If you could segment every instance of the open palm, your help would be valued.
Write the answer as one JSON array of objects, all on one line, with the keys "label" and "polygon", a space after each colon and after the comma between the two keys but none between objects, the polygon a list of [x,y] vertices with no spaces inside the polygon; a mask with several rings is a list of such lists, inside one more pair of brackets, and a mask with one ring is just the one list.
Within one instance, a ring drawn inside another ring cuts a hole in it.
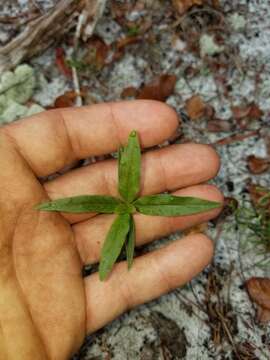
[{"label": "open palm", "polygon": [[[188,281],[205,267],[211,258],[213,250],[212,242],[204,234],[192,234],[165,247],[135,259],[133,268],[129,272],[125,263],[118,263],[106,282],[100,282],[97,273],[82,279],[82,268],[84,264],[97,262],[105,236],[115,215],[73,214],[48,213],[34,210],[35,205],[48,199],[85,194],[104,194],[117,195],[117,165],[115,160],[107,160],[74,170],[42,184],[37,178],[52,174],[79,159],[109,153],[118,149],[133,128],[137,130],[143,147],[151,147],[164,141],[173,134],[177,126],[177,117],[173,110],[161,103],[150,101],[134,101],[95,105],[90,107],[48,111],[0,129],[0,306],[0,359],[16,359],[25,360],[34,359],[59,360],[66,359],[79,348],[85,335],[98,329],[128,309],[159,296]],[[203,183],[216,175],[220,163],[215,152],[209,146],[194,144],[182,144],[148,152],[143,156],[141,187],[143,195],[171,191],[179,195],[195,196],[215,201],[222,201],[222,196],[215,187]],[[177,230],[181,230],[210,219],[217,215],[220,210],[213,210],[203,214],[174,218],[152,217],[136,214],[137,246],[146,243]]]}]

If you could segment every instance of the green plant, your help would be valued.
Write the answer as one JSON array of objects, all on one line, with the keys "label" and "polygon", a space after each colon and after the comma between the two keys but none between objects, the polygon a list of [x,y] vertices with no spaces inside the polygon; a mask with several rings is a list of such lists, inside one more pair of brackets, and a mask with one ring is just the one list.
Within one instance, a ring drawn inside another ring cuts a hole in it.
[{"label": "green plant", "polygon": [[270,250],[270,193],[269,189],[258,186],[254,186],[253,194],[257,197],[256,201],[253,201],[236,209],[234,213],[237,224],[245,229],[248,229],[250,234],[249,241],[257,245],[263,245],[264,249],[269,252]]},{"label": "green plant", "polygon": [[110,272],[120,253],[125,244],[128,269],[132,265],[135,243],[135,226],[132,214],[136,212],[148,215],[161,216],[177,216],[194,214],[220,207],[220,203],[214,202],[192,197],[180,197],[167,194],[154,195],[138,197],[140,185],[141,152],[138,137],[136,131],[131,131],[127,146],[120,148],[118,152],[118,191],[121,198],[116,198],[111,196],[93,195],[86,195],[64,198],[38,205],[36,208],[40,210],[51,211],[57,211],[79,213],[91,212],[104,213],[114,213],[117,215],[107,235],[102,249],[99,267],[99,275],[101,280],[104,280]]},{"label": "green plant", "polygon": [[130,27],[129,27],[127,32],[127,36],[129,37],[133,37],[138,35],[140,34],[140,30],[139,26],[135,26],[137,25]]}]

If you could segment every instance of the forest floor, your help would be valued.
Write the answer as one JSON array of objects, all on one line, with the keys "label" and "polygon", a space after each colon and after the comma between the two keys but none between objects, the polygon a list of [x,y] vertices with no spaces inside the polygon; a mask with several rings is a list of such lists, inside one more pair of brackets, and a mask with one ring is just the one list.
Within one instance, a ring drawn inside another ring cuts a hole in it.
[{"label": "forest floor", "polygon": [[[59,41],[39,55],[24,61],[34,69],[34,84],[28,99],[17,104],[11,103],[9,108],[2,106],[0,92],[0,122],[4,123],[27,115],[30,107],[35,105],[33,112],[58,107],[97,103],[122,99],[147,98],[165,101],[175,109],[181,118],[178,136],[170,141],[179,143],[194,141],[213,145],[221,157],[221,169],[214,182],[226,195],[226,206],[221,216],[210,224],[209,233],[215,243],[215,257],[211,265],[187,285],[157,300],[129,312],[94,335],[88,337],[75,360],[150,360],[185,359],[192,360],[225,359],[266,360],[270,358],[270,329],[268,324],[270,307],[270,193],[270,25],[270,5],[268,0],[206,1],[201,5],[181,8],[182,4],[199,4],[203,1],[165,1],[139,0],[135,1],[108,1],[103,15],[98,22],[93,35],[86,41],[80,40],[74,51],[74,26]],[[52,10],[57,1],[49,0],[37,1],[11,0],[0,6],[0,45],[4,46],[26,27],[29,14],[43,14]],[[139,254],[174,240],[179,234],[174,234],[147,247],[137,249]],[[71,73],[71,67],[76,69],[81,94],[78,98]],[[25,24],[17,21],[18,17],[25,18]]]}]

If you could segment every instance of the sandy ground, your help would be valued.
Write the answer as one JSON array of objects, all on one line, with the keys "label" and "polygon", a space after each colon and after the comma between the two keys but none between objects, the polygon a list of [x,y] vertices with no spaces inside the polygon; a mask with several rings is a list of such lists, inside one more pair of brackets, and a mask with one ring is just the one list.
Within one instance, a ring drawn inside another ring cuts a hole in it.
[{"label": "sandy ground", "polygon": [[[141,1],[145,5],[134,7],[124,15],[124,21],[143,26],[149,21],[150,27],[145,33],[151,40],[143,38],[126,47],[119,58],[102,68],[91,67],[79,73],[81,87],[87,88],[89,93],[85,101],[89,104],[97,102],[121,99],[122,90],[130,86],[139,88],[161,74],[175,74],[177,80],[174,93],[168,97],[167,103],[174,107],[182,118],[182,136],[177,142],[189,140],[211,144],[229,136],[249,133],[260,128],[258,135],[215,146],[221,157],[222,164],[220,172],[214,182],[227,196],[236,198],[241,206],[248,201],[247,185],[251,182],[270,187],[269,171],[259,175],[252,175],[247,167],[247,156],[252,155],[267,157],[266,139],[269,134],[270,90],[270,28],[269,24],[270,8],[269,1],[243,0],[239,1],[221,1],[218,11],[210,7],[194,8],[181,18],[174,17],[169,1]],[[269,326],[259,325],[256,321],[255,310],[243,286],[245,280],[252,276],[270,276],[270,265],[258,263],[262,258],[261,247],[253,243],[254,239],[245,226],[239,226],[233,215],[210,225],[209,232],[215,242],[216,249],[214,263],[189,284],[157,300],[129,312],[96,334],[86,339],[85,344],[75,359],[87,360],[110,359],[120,360],[205,359],[270,359],[270,339]],[[73,90],[73,83],[55,67],[55,49],[51,48],[42,55],[31,60],[30,64],[36,69],[39,84],[33,96],[34,101],[45,108],[53,105],[55,99],[68,90]],[[227,130],[216,133],[209,131],[207,116],[193,122],[186,114],[186,100],[196,94],[200,95],[204,102],[214,108],[216,120],[227,122]],[[127,36],[127,28],[114,17],[110,1],[104,15],[98,24],[95,32],[108,46]],[[263,113],[259,120],[249,121],[247,126],[238,127],[232,107],[256,103]],[[207,44],[203,47],[201,40],[203,35],[214,36],[217,47],[214,54]],[[0,27],[0,41],[4,44],[11,35],[9,29]],[[44,12],[54,5],[52,1],[36,2]],[[150,246],[152,248],[174,240],[177,234]],[[72,51],[66,42],[59,45],[64,48],[67,55]],[[78,50],[78,58],[85,54],[85,45]],[[1,8],[3,14],[10,14],[12,7]],[[29,2],[21,0],[21,5],[27,8]]]}]

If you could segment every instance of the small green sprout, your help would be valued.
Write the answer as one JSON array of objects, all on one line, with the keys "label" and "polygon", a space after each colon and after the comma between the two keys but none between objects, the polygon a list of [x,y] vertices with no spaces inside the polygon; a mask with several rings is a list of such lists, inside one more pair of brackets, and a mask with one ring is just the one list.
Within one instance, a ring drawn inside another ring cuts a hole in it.
[{"label": "small green sprout", "polygon": [[137,212],[147,215],[158,216],[178,216],[195,214],[220,207],[220,203],[192,197],[175,196],[168,194],[151,195],[139,197],[140,187],[141,157],[141,151],[138,136],[136,131],[132,131],[129,136],[128,142],[127,146],[121,147],[118,152],[118,191],[121,198],[116,198],[111,196],[95,195],[84,195],[59,199],[38,205],[36,208],[40,210],[51,211],[58,211],[76,213],[94,212],[107,214],[112,213],[116,214],[116,218],[113,223],[106,237],[101,253],[101,257],[99,267],[99,272],[100,280],[104,280],[112,270],[113,266],[120,254],[123,247],[125,246],[128,268],[131,268],[133,259],[136,235],[133,214]]},{"label": "small green sprout", "polygon": [[138,36],[140,34],[140,30],[139,26],[131,26],[133,27],[129,27],[127,32],[127,36],[130,37]]}]

